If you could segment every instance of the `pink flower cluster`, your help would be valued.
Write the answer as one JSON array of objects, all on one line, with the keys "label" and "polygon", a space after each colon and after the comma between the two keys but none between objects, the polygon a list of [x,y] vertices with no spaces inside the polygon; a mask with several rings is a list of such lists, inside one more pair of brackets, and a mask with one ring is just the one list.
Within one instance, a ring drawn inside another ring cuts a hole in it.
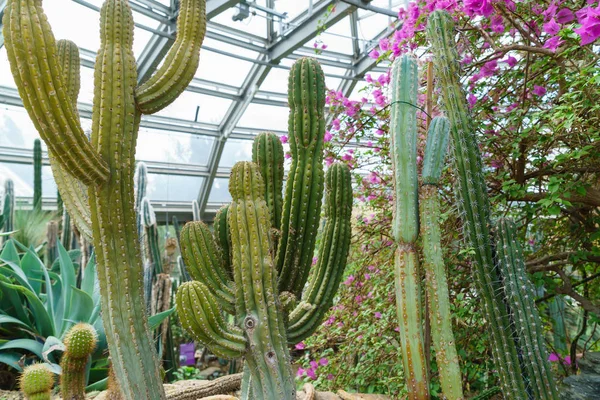
[{"label": "pink flower cluster", "polygon": [[[302,368],[298,368],[297,375],[298,377],[302,377],[306,376],[313,380],[317,379],[317,371],[319,367],[328,365],[329,362],[327,358],[320,358],[318,361],[312,360],[309,363],[310,367],[306,369]],[[331,380],[335,377],[331,374],[328,374],[327,377],[328,380]]]}]

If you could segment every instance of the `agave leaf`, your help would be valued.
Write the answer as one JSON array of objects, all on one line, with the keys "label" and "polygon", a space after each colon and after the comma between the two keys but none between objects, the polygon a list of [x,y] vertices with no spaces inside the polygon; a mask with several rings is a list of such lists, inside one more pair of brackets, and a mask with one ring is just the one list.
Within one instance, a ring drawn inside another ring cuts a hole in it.
[{"label": "agave leaf", "polygon": [[55,331],[54,321],[50,317],[47,311],[38,296],[26,287],[12,284],[0,281],[0,285],[5,289],[13,289],[25,295],[29,303],[36,329],[40,335],[45,337],[53,335]]},{"label": "agave leaf", "polygon": [[14,324],[23,326],[30,329],[32,328],[28,323],[23,321],[23,320],[7,315],[3,314],[0,314],[0,326],[4,325],[5,324]]},{"label": "agave leaf", "polygon": [[29,351],[33,353],[42,359],[43,344],[37,341],[30,339],[15,339],[1,345],[0,346],[0,351],[16,349],[21,349]]},{"label": "agave leaf", "polygon": [[61,340],[54,336],[47,337],[42,350],[42,357],[44,361],[50,364],[55,363],[55,359],[51,353],[55,351],[61,351],[61,352],[65,350],[65,345]]},{"label": "agave leaf", "polygon": [[[13,316],[16,316],[19,320],[31,322],[23,306],[23,302],[19,292],[16,290],[8,287],[3,289],[2,294],[4,299],[9,302],[12,307],[3,306],[3,311],[7,313],[13,311]],[[6,283],[10,283],[9,279],[1,274],[0,275],[0,285],[2,282]]]},{"label": "agave leaf", "polygon": [[1,352],[0,355],[0,363],[6,364],[10,366],[18,371],[22,371],[22,367],[19,364],[19,360],[21,359],[22,355],[22,354],[15,352]]},{"label": "agave leaf", "polygon": [[76,284],[76,279],[73,264],[68,253],[60,241],[58,239],[57,244],[60,269],[60,274],[62,282],[62,290],[63,304],[60,327],[57,331],[61,332],[65,330],[63,328],[66,316],[70,316],[70,312],[72,301],[72,296],[73,288]]},{"label": "agave leaf", "polygon": [[175,308],[175,307],[172,308],[156,314],[150,317],[149,318],[149,325],[151,330],[157,329],[159,325],[174,312]]},{"label": "agave leaf", "polygon": [[94,306],[92,298],[85,292],[72,286],[72,306],[66,318],[63,332],[65,332],[74,324],[78,322],[89,322],[91,316],[94,310]]}]

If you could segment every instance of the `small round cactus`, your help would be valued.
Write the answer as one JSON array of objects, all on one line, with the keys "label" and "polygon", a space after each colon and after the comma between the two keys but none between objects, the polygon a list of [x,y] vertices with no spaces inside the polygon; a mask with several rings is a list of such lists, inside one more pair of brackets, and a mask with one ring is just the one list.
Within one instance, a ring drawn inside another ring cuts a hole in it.
[{"label": "small round cactus", "polygon": [[95,350],[97,343],[97,334],[94,328],[90,325],[86,323],[78,323],[71,328],[64,338],[64,344],[69,355],[74,358],[86,358]]},{"label": "small round cactus", "polygon": [[47,365],[42,363],[38,363],[26,367],[23,372],[19,380],[21,390],[27,399],[32,400],[41,400],[50,399],[51,395],[51,391],[54,385],[55,381],[54,375]]}]

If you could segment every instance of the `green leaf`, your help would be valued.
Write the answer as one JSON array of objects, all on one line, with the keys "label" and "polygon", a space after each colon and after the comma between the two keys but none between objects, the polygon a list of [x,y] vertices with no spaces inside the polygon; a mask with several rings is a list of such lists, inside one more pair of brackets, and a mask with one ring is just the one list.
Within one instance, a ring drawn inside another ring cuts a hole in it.
[{"label": "green leaf", "polygon": [[60,328],[57,325],[58,331],[64,331],[63,327],[64,323],[65,317],[71,315],[70,308],[71,310],[73,286],[74,288],[76,285],[76,279],[73,264],[68,253],[60,241],[59,239],[57,242],[58,255],[60,268],[60,274],[62,281],[63,312]]},{"label": "green leaf", "polygon": [[25,295],[29,303],[35,325],[38,332],[45,337],[53,335],[55,331],[54,323],[48,314],[41,301],[35,294],[25,287],[11,284],[0,281],[0,286],[10,289],[13,289]]},{"label": "green leaf", "polygon": [[85,392],[98,391],[102,391],[106,390],[107,386],[108,378],[105,378],[90,385],[86,386],[85,390],[87,391]]},{"label": "green leaf", "polygon": [[47,337],[42,350],[42,354],[43,360],[50,364],[55,363],[54,357],[50,358],[52,352],[57,351],[65,351],[65,345],[61,340],[54,336]]},{"label": "green leaf", "polygon": [[76,288],[77,287],[72,287],[72,307],[70,310],[70,314],[66,316],[66,322],[64,332],[68,329],[74,324],[78,322],[88,322],[94,310],[94,306],[92,298],[88,294],[81,290]]},{"label": "green leaf", "polygon": [[1,353],[0,354],[0,363],[6,364],[19,371],[22,371],[22,369],[20,365],[19,366],[19,361],[23,355],[15,352],[3,352]]},{"label": "green leaf", "polygon": [[157,329],[159,325],[174,312],[175,308],[176,307],[174,307],[170,309],[154,315],[149,318],[149,325],[151,330]]},{"label": "green leaf", "polygon": [[31,327],[28,323],[16,318],[4,314],[0,314],[0,326],[4,324],[14,324],[23,326],[27,328],[31,329]]},{"label": "green leaf", "polygon": [[19,349],[26,350],[36,355],[41,359],[43,358],[42,353],[43,348],[43,344],[37,341],[30,339],[14,339],[4,344],[0,345],[0,351],[6,350]]}]

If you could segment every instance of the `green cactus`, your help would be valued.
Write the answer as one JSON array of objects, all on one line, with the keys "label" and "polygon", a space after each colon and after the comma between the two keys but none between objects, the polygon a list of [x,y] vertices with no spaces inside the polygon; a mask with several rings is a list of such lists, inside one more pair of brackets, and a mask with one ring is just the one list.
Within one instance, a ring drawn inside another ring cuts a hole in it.
[{"label": "green cactus", "polygon": [[15,201],[14,184],[11,179],[6,179],[4,185],[3,210],[2,214],[3,220],[3,232],[12,232],[14,229],[14,223]]},{"label": "green cactus", "polygon": [[498,247],[498,258],[504,281],[504,288],[507,300],[513,313],[513,319],[518,337],[524,354],[522,361],[529,378],[529,388],[533,393],[533,398],[537,400],[559,400],[558,392],[552,375],[545,343],[545,336],[542,323],[534,301],[535,295],[534,288],[527,275],[521,246],[517,239],[514,224],[508,220],[500,220],[497,225]]},{"label": "green cactus", "polygon": [[252,153],[252,161],[258,165],[265,183],[265,199],[269,208],[271,219],[271,226],[273,230],[274,248],[277,249],[277,243],[278,233],[281,226],[281,216],[283,204],[283,199],[282,195],[284,171],[283,165],[284,159],[284,153],[282,144],[280,139],[276,134],[268,132],[263,132],[258,135],[253,142]]},{"label": "green cactus", "polygon": [[440,374],[440,381],[445,398],[451,400],[464,399],[461,374],[452,326],[448,285],[442,253],[440,221],[440,201],[437,186],[440,178],[448,144],[449,130],[450,123],[446,117],[434,117],[429,127],[423,163],[422,176],[422,184],[419,200],[423,262],[425,274],[426,293],[429,305],[429,313],[432,341]]},{"label": "green cactus", "polygon": [[192,203],[192,215],[193,221],[199,221],[201,220],[199,204],[198,203],[196,200],[193,200]]},{"label": "green cactus", "polygon": [[148,198],[144,197],[141,203],[141,208],[139,212],[141,216],[141,223],[143,227],[142,237],[144,253],[149,265],[151,265],[154,271],[154,276],[163,272],[163,265],[162,252],[160,248],[158,229],[155,212]]},{"label": "green cactus", "polygon": [[290,109],[288,121],[289,140],[292,161],[286,185],[281,221],[280,238],[276,255],[276,267],[279,274],[279,292],[291,292],[299,299],[307,279],[311,266],[320,217],[323,188],[323,141],[325,129],[324,109],[325,101],[325,91],[324,74],[318,62],[311,58],[302,58],[294,63],[290,71],[288,83],[288,102]]},{"label": "green cactus", "polygon": [[[178,256],[177,261],[177,265],[179,269],[181,278],[181,282],[186,282],[192,280],[187,270],[187,268],[181,256]],[[181,239],[180,241],[181,233],[181,229],[177,217],[173,215],[172,222],[174,229],[178,247],[182,254],[181,248],[182,250]]]},{"label": "green cactus", "polygon": [[33,155],[33,169],[34,173],[33,182],[34,182],[33,187],[34,190],[33,195],[33,207],[34,211],[41,211],[42,207],[42,155],[41,142],[38,138],[34,140]]},{"label": "green cactus", "polygon": [[53,261],[57,259],[58,255],[58,251],[57,242],[59,233],[58,228],[58,223],[55,221],[51,221],[47,223],[46,240],[45,261],[47,269],[52,267]]},{"label": "green cactus", "polygon": [[64,205],[61,194],[60,195],[60,190],[57,189],[57,212],[59,215],[63,215]]},{"label": "green cactus", "polygon": [[450,120],[457,180],[457,195],[460,209],[464,222],[464,236],[474,253],[475,279],[490,331],[492,350],[504,395],[510,398],[528,399],[529,395],[526,389],[525,374],[520,364],[518,347],[510,329],[511,323],[504,299],[502,280],[495,265],[495,247],[490,235],[490,207],[482,167],[482,162],[464,92],[459,81],[460,73],[458,55],[456,48],[453,18],[446,11],[438,10],[430,14],[427,26],[427,34],[432,46],[435,69],[441,84],[442,100]]},{"label": "green cactus", "polygon": [[19,386],[26,399],[31,400],[51,400],[51,392],[55,382],[55,378],[53,373],[46,364],[38,363],[25,367],[19,379]]},{"label": "green cactus", "polygon": [[135,178],[135,184],[134,188],[135,194],[135,203],[134,208],[136,211],[136,221],[138,234],[142,242],[145,226],[143,220],[144,216],[144,212],[142,208],[143,199],[146,197],[148,176],[147,175],[147,168],[145,162],[138,162],[136,167]]},{"label": "green cactus", "polygon": [[472,400],[488,400],[493,399],[496,395],[501,394],[501,389],[496,386],[491,388],[484,391],[478,395],[472,398]]},{"label": "green cactus", "polygon": [[414,57],[406,55],[395,60],[392,66],[391,78],[392,84],[392,105],[390,119],[390,127],[394,175],[395,201],[395,209],[392,227],[397,246],[395,258],[396,296],[404,371],[410,399],[429,399],[429,381],[425,353],[421,291],[418,256],[416,242],[419,230],[418,215],[418,184],[416,159],[417,153],[417,111],[418,73],[417,62]]},{"label": "green cactus", "polygon": [[91,325],[84,323],[79,323],[70,328],[63,341],[65,346],[65,350],[61,358],[60,364],[62,370],[60,382],[61,392],[62,399],[79,400],[85,400],[86,372],[86,366],[96,348],[98,339],[96,331]]},{"label": "green cactus", "polygon": [[69,214],[66,209],[63,209],[62,217],[62,221],[61,242],[65,248],[65,250],[70,250],[72,245],[73,239],[73,231],[71,225],[71,219]]},{"label": "green cactus", "polygon": [[219,247],[222,258],[230,279],[233,279],[233,273],[232,260],[230,251],[231,245],[231,236],[227,220],[227,216],[229,205],[225,205],[218,210],[213,221],[214,234],[216,241],[217,247]]},{"label": "green cactus", "polygon": [[[97,53],[94,80],[95,88],[93,105],[91,142],[84,133],[59,61],[57,44],[39,1],[8,0],[3,19],[3,33],[11,70],[24,105],[49,151],[54,173],[58,165],[88,188],[91,229],[97,256],[103,321],[117,379],[124,397],[128,399],[165,399],[153,341],[150,334],[143,296],[142,262],[134,208],[134,157],[141,113],[153,113],[169,105],[184,90],[195,74],[199,57],[199,51],[206,27],[205,0],[181,0],[175,44],[170,49],[161,68],[146,82],[137,88],[137,70],[132,48],[133,36],[133,20],[131,8],[126,0],[106,0],[100,9],[100,24],[101,46]],[[69,211],[76,220],[75,212]]]}]

